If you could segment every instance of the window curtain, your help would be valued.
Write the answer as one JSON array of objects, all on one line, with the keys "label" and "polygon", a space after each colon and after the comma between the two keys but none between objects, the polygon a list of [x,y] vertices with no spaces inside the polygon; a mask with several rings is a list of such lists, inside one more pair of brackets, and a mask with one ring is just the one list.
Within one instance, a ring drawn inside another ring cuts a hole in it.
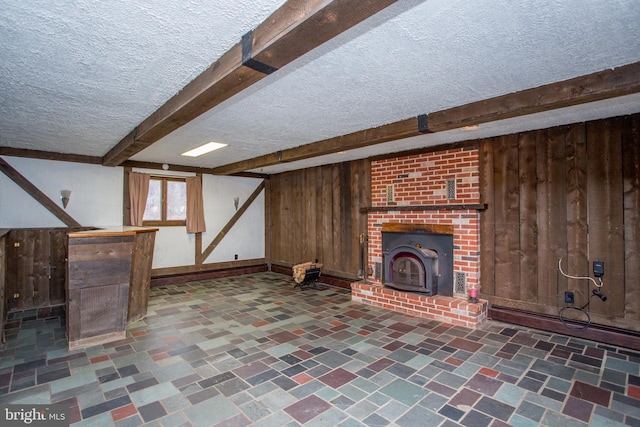
[{"label": "window curtain", "polygon": [[147,174],[132,172],[129,175],[129,185],[130,207],[130,223],[134,226],[142,226],[144,213],[148,194],[150,176]]},{"label": "window curtain", "polygon": [[197,233],[206,231],[204,215],[202,188],[202,181],[201,176],[194,176],[192,177],[186,177],[187,204],[186,227],[187,233]]}]

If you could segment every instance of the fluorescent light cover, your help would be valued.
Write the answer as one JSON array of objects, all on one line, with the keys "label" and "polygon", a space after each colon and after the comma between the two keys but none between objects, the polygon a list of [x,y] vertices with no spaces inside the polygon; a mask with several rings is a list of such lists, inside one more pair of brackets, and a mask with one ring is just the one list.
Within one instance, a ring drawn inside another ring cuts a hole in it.
[{"label": "fluorescent light cover", "polygon": [[180,155],[192,157],[197,157],[210,152],[227,146],[227,144],[212,142],[210,142],[183,153]]}]

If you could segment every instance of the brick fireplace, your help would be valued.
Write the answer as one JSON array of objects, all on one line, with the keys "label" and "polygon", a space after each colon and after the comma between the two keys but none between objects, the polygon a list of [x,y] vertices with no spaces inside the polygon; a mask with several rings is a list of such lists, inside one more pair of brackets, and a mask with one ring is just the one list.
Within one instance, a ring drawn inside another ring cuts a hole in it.
[{"label": "brick fireplace", "polygon": [[[479,288],[480,273],[479,254],[479,211],[484,207],[480,203],[478,149],[462,147],[443,151],[423,153],[390,159],[372,161],[371,169],[372,193],[372,206],[366,209],[368,220],[368,272],[366,280],[352,284],[352,300],[467,327],[476,327],[486,319],[487,302],[473,303],[467,302],[467,288]],[[453,249],[449,263],[434,264],[450,250],[419,240],[432,235],[452,235]],[[388,232],[394,237],[404,241],[403,246],[407,249],[389,249]],[[422,290],[414,287],[422,280],[436,280],[436,289]],[[389,252],[405,256],[399,263],[401,272],[393,272],[395,267],[389,258]],[[411,286],[405,286],[405,282],[410,282]]]}]

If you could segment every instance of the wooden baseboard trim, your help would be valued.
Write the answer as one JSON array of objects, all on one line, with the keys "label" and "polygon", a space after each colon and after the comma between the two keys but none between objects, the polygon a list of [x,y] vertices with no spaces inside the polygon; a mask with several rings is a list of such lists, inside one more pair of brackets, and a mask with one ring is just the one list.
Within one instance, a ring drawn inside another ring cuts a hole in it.
[{"label": "wooden baseboard trim", "polygon": [[632,331],[617,329],[602,325],[593,324],[583,331],[577,331],[569,329],[556,317],[491,305],[488,314],[489,319],[502,322],[529,327],[536,329],[552,332],[585,339],[640,351],[640,333]]},{"label": "wooden baseboard trim", "polygon": [[222,262],[211,263],[192,265],[151,269],[151,277],[176,276],[194,273],[204,272],[237,268],[244,267],[249,267],[266,265],[267,263],[266,259],[262,258],[255,258],[257,259],[238,260]]},{"label": "wooden baseboard trim", "polygon": [[[174,274],[156,274],[151,277],[151,287],[164,286],[174,284],[185,283],[191,281],[202,280],[256,273],[270,271],[281,274],[292,276],[292,268],[289,266],[274,264],[261,263],[253,265],[242,265],[213,268],[206,270],[177,272]],[[350,285],[354,282],[354,278],[346,278],[323,273],[318,282],[346,289],[350,289]]]},{"label": "wooden baseboard trim", "polygon": [[169,275],[155,276],[151,278],[151,287],[165,286],[167,285],[184,283],[192,281],[203,280],[242,275],[246,274],[250,274],[268,271],[268,267],[267,264],[260,264],[258,265],[233,267],[192,272],[188,272]]}]

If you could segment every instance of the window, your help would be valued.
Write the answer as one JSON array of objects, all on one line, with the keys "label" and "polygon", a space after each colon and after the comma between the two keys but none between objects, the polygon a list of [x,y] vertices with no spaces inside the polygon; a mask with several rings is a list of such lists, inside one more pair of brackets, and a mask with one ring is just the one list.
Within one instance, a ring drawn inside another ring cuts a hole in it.
[{"label": "window", "polygon": [[184,178],[154,177],[152,176],[149,181],[149,188],[145,210],[143,218],[143,225],[158,226],[182,226],[186,225],[186,183]]}]

